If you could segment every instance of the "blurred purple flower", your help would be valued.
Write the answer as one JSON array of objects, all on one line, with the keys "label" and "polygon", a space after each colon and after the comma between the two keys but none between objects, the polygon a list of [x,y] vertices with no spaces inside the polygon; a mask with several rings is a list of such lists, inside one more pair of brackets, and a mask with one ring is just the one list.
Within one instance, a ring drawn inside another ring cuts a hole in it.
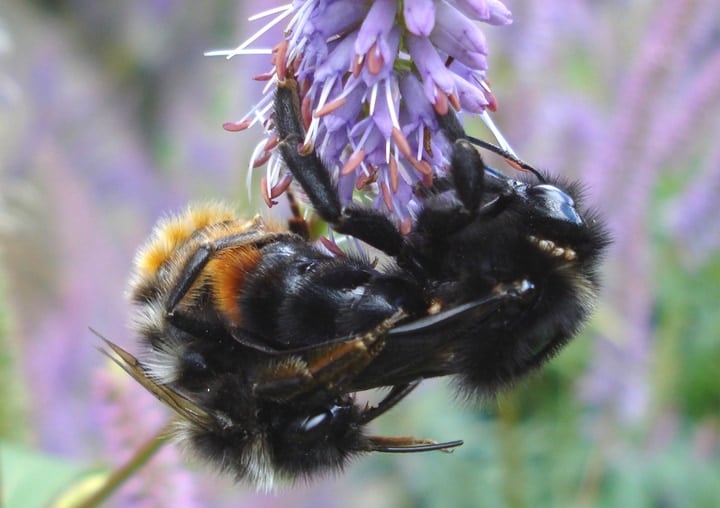
[{"label": "blurred purple flower", "polygon": [[449,161],[449,143],[438,131],[436,114],[446,114],[450,108],[480,115],[496,133],[486,109],[495,110],[495,100],[485,79],[488,51],[485,38],[476,21],[499,25],[511,24],[511,14],[501,2],[477,0],[428,0],[401,2],[393,0],[376,0],[372,2],[308,0],[269,10],[254,17],[276,16],[257,33],[233,50],[210,52],[214,55],[254,54],[272,51],[248,48],[265,31],[289,18],[285,39],[274,48],[274,69],[258,78],[268,80],[265,97],[240,121],[225,125],[228,130],[241,130],[261,122],[268,130],[268,137],[256,146],[249,169],[268,163],[262,191],[268,205],[287,188],[290,178],[274,148],[277,143],[271,122],[274,85],[291,73],[300,83],[303,119],[307,130],[305,145],[315,147],[338,184],[343,202],[351,202],[355,191],[368,191],[375,196],[376,206],[383,207],[398,218],[402,228],[409,228],[414,213],[413,188],[418,182],[429,184],[435,174],[442,174]]},{"label": "blurred purple flower", "polygon": [[[168,418],[158,407],[157,401],[129,376],[108,361],[103,369],[95,372],[93,378],[94,397],[98,402],[98,415],[107,456],[112,458],[113,464],[118,467],[126,463],[137,450],[158,433]],[[142,474],[136,475],[113,495],[114,506],[153,507],[190,507],[201,506],[197,499],[194,476],[184,467],[176,447],[167,445],[163,447],[143,468]]]},{"label": "blurred purple flower", "polygon": [[[615,242],[608,263],[611,276],[606,285],[607,300],[614,320],[611,338],[596,343],[593,363],[582,383],[582,396],[588,402],[613,408],[624,421],[636,422],[647,416],[652,403],[651,387],[653,343],[657,340],[654,315],[657,299],[651,234],[657,214],[653,192],[665,174],[688,168],[688,161],[705,158],[707,169],[697,176],[699,183],[688,186],[662,226],[677,235],[684,254],[690,252],[697,259],[716,254],[717,241],[712,238],[717,229],[708,219],[717,197],[717,154],[702,157],[697,153],[715,145],[697,132],[716,130],[720,92],[717,75],[720,64],[720,47],[717,43],[716,17],[717,5],[701,2],[689,4],[682,0],[665,0],[638,36],[641,42],[633,55],[633,61],[622,69],[623,79],[616,85],[614,93],[615,108],[603,135],[598,136],[580,171],[606,209]],[[674,160],[684,160],[678,167]]]},{"label": "blurred purple flower", "polygon": [[717,202],[720,191],[720,147],[715,146],[710,154],[702,172],[697,179],[693,180],[666,213],[666,219],[672,233],[684,247],[680,252],[689,265],[698,266],[705,262],[720,249],[720,221],[718,221]]}]

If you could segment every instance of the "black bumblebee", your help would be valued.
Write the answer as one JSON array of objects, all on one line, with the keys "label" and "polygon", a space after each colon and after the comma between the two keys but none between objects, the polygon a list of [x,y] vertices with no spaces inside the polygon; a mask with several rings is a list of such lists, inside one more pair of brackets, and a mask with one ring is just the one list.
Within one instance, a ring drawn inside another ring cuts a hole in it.
[{"label": "black bumblebee", "polygon": [[[408,395],[419,383],[415,381],[392,387],[376,407],[358,403],[348,385],[383,349],[387,332],[407,315],[400,309],[357,332],[321,335],[330,316],[315,315],[316,326],[308,325],[313,316],[298,316],[293,324],[283,317],[291,306],[331,299],[357,286],[357,279],[340,282],[339,273],[363,272],[367,265],[319,253],[304,237],[256,218],[249,221],[238,219],[230,209],[216,203],[190,207],[184,214],[160,221],[147,244],[138,251],[129,295],[138,308],[132,320],[143,346],[139,359],[103,337],[109,349],[103,351],[150,392],[179,414],[174,436],[198,456],[263,490],[323,471],[339,471],[352,456],[365,452],[416,452],[449,449],[463,444],[459,441],[440,443],[423,438],[367,436],[363,428]],[[290,229],[307,229],[297,213]],[[294,327],[277,333],[285,325]]]},{"label": "black bumblebee", "polygon": [[[456,374],[469,393],[491,393],[542,364],[572,338],[591,312],[598,293],[597,266],[609,239],[596,215],[582,207],[577,186],[551,182],[537,173],[526,181],[513,180],[487,167],[453,115],[440,118],[445,134],[454,142],[450,175],[425,191],[423,208],[407,236],[383,213],[357,205],[342,207],[330,175],[316,153],[300,148],[304,136],[296,81],[287,78],[278,84],[274,116],[281,156],[320,217],[336,231],[356,238],[386,253],[392,262],[380,269],[360,255],[332,256],[312,245],[306,226],[290,194],[293,217],[286,229],[257,218],[246,223],[220,206],[202,206],[159,224],[147,245],[138,254],[130,295],[138,307],[134,323],[144,349],[138,359],[111,343],[108,353],[136,379],[181,416],[178,436],[200,455],[262,488],[270,488],[277,479],[292,479],[341,468],[350,456],[367,451],[409,452],[452,448],[462,442],[436,443],[427,439],[366,436],[365,425],[397,404],[424,378]],[[355,391],[388,386],[391,390],[376,408],[354,402]]]},{"label": "black bumblebee", "polygon": [[[580,185],[552,179],[499,148],[466,135],[453,113],[438,118],[440,126],[453,145],[449,177],[436,180],[430,188],[422,191],[425,203],[408,235],[404,235],[383,212],[356,205],[342,207],[328,172],[315,151],[302,149],[304,134],[297,83],[288,78],[278,86],[274,117],[281,153],[295,180],[300,184],[317,213],[338,232],[357,238],[385,253],[395,261],[394,267],[378,272],[347,257],[344,268],[330,278],[316,281],[320,285],[344,285],[355,279],[350,291],[327,299],[310,298],[280,314],[272,334],[282,334],[287,325],[299,325],[301,330],[325,327],[311,338],[317,342],[367,329],[401,309],[408,316],[388,333],[383,350],[348,386],[352,389],[401,384],[433,376],[458,375],[462,389],[471,394],[492,394],[545,362],[575,335],[593,310],[599,286],[597,269],[610,237],[597,214],[583,206]],[[527,171],[523,180],[513,180],[486,166],[473,143],[491,149]],[[326,316],[321,325],[316,316]]]}]

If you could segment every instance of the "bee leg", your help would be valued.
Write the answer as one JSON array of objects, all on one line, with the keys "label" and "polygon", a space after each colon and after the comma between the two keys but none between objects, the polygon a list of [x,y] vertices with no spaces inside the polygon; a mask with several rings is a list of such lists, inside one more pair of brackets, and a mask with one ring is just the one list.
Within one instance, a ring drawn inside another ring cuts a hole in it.
[{"label": "bee leg", "polygon": [[498,155],[505,159],[507,163],[517,169],[527,171],[536,175],[542,182],[546,179],[532,166],[519,158],[513,153],[501,147],[475,137],[467,135],[457,117],[451,110],[445,115],[436,115],[440,128],[451,142],[454,143],[461,139],[469,140],[473,145],[478,146]]},{"label": "bee leg", "polygon": [[[407,453],[439,450],[444,451],[462,445],[463,441],[453,441],[441,443],[426,438],[370,436],[363,451],[373,451],[393,453]],[[389,393],[375,407],[371,407],[362,412],[359,418],[359,424],[366,424],[393,408],[416,388],[421,383],[420,379],[410,383],[393,386]]]},{"label": "bee leg", "polygon": [[370,451],[390,453],[408,453],[432,451],[441,451],[450,452],[452,448],[460,446],[464,444],[463,440],[458,440],[439,443],[433,440],[425,438],[403,437],[369,436],[368,439],[367,447],[357,451]]},{"label": "bee leg", "polygon": [[451,170],[455,189],[465,209],[473,215],[477,210],[481,200],[484,187],[484,179],[485,165],[479,152],[474,148],[470,142],[464,139],[456,140],[452,150],[451,161]]},{"label": "bee leg", "polygon": [[292,232],[300,236],[306,240],[310,240],[310,231],[309,224],[301,212],[299,204],[296,199],[293,191],[289,188],[285,191],[292,216],[288,221],[288,229]]},{"label": "bee leg", "polygon": [[364,424],[368,423],[391,409],[412,392],[420,384],[421,380],[417,380],[410,383],[393,386],[388,394],[379,402],[377,406],[367,408],[360,416],[359,421],[360,423]]},{"label": "bee leg", "polygon": [[[256,396],[277,401],[289,400],[300,395],[322,389],[332,393],[342,393],[346,385],[350,382],[377,357],[384,347],[386,334],[395,324],[405,316],[405,312],[399,311],[365,334],[352,337],[345,341],[322,345],[312,349],[303,355],[291,355],[258,374],[253,389]],[[389,400],[387,404],[393,404]]]},{"label": "bee leg", "polygon": [[[366,442],[360,451],[373,451],[391,453],[408,453],[440,450],[446,452],[455,447],[463,445],[463,441],[459,440],[440,443],[432,439],[401,436],[403,437],[369,436]],[[366,409],[359,417],[359,424],[366,424],[393,408],[416,388],[422,382],[418,380],[406,384],[393,386],[389,393],[379,402],[377,406]]]},{"label": "bee leg", "polygon": [[301,119],[297,82],[290,77],[279,82],[276,94],[274,119],[279,139],[279,149],[285,162],[296,181],[300,184],[315,209],[322,219],[330,224],[335,231],[355,237],[392,256],[400,255],[404,242],[403,237],[391,220],[379,211],[362,207],[342,206],[329,172],[318,156],[314,149],[300,146],[304,143],[305,132]]}]

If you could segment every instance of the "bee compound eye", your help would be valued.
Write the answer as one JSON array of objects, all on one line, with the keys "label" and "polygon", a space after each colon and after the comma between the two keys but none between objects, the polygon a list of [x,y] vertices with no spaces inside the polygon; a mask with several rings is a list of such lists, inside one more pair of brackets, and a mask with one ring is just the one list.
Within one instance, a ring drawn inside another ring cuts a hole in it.
[{"label": "bee compound eye", "polygon": [[304,431],[309,432],[314,430],[320,427],[325,425],[330,422],[333,416],[330,410],[323,410],[322,412],[305,418],[301,421],[300,428]]},{"label": "bee compound eye", "polygon": [[571,223],[579,225],[583,222],[575,207],[575,203],[571,196],[554,186],[546,184],[528,186],[526,193],[529,198],[539,204],[544,214],[549,217]]}]

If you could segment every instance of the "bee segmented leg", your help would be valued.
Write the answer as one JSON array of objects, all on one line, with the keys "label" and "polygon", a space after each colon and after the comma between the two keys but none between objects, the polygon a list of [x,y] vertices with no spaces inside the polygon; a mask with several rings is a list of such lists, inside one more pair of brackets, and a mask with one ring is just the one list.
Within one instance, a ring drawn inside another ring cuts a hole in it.
[{"label": "bee segmented leg", "polygon": [[475,145],[485,149],[500,156],[517,169],[530,172],[537,176],[540,181],[544,181],[544,177],[531,165],[520,159],[516,155],[501,147],[475,137],[467,135],[462,125],[456,115],[451,110],[445,115],[436,115],[440,128],[445,134],[452,144],[462,139],[466,140]]},{"label": "bee segmented leg", "polygon": [[275,101],[275,125],[278,132],[280,152],[295,180],[300,184],[320,217],[331,225],[335,231],[355,237],[377,248],[391,256],[396,256],[401,252],[404,241],[399,229],[382,213],[377,210],[359,207],[343,207],[329,173],[313,148],[300,146],[304,143],[305,132],[301,119],[297,81],[289,77],[278,83]]},{"label": "bee segmented leg", "polygon": [[[366,448],[360,451],[374,451],[390,453],[408,453],[438,450],[448,452],[453,448],[463,445],[463,441],[459,440],[440,443],[426,438],[370,436]],[[418,380],[406,384],[393,386],[389,393],[376,406],[366,409],[360,416],[358,421],[362,424],[366,424],[393,408],[415,389],[422,382]]]},{"label": "bee segmented leg", "polygon": [[441,451],[450,452],[452,448],[460,446],[464,444],[463,440],[458,440],[439,443],[431,439],[410,437],[398,437],[370,436],[368,439],[368,447],[359,451],[370,451],[390,453],[408,453],[432,451]]},{"label": "bee segmented leg", "polygon": [[310,228],[308,223],[301,212],[299,204],[296,199],[293,191],[289,188],[285,191],[292,216],[288,221],[288,229],[292,232],[300,236],[306,240],[310,240]]},{"label": "bee segmented leg", "polygon": [[420,380],[405,384],[393,386],[389,393],[379,402],[377,406],[368,408],[360,415],[359,421],[363,424],[368,423],[391,409],[412,392],[420,384]]},{"label": "bee segmented leg", "polygon": [[345,386],[349,382],[371,363],[383,349],[387,332],[400,320],[405,316],[405,312],[399,311],[365,334],[352,337],[347,340],[318,346],[309,350],[304,355],[292,355],[260,373],[253,388],[256,396],[263,398],[282,401],[322,388],[331,393],[342,393]]}]

